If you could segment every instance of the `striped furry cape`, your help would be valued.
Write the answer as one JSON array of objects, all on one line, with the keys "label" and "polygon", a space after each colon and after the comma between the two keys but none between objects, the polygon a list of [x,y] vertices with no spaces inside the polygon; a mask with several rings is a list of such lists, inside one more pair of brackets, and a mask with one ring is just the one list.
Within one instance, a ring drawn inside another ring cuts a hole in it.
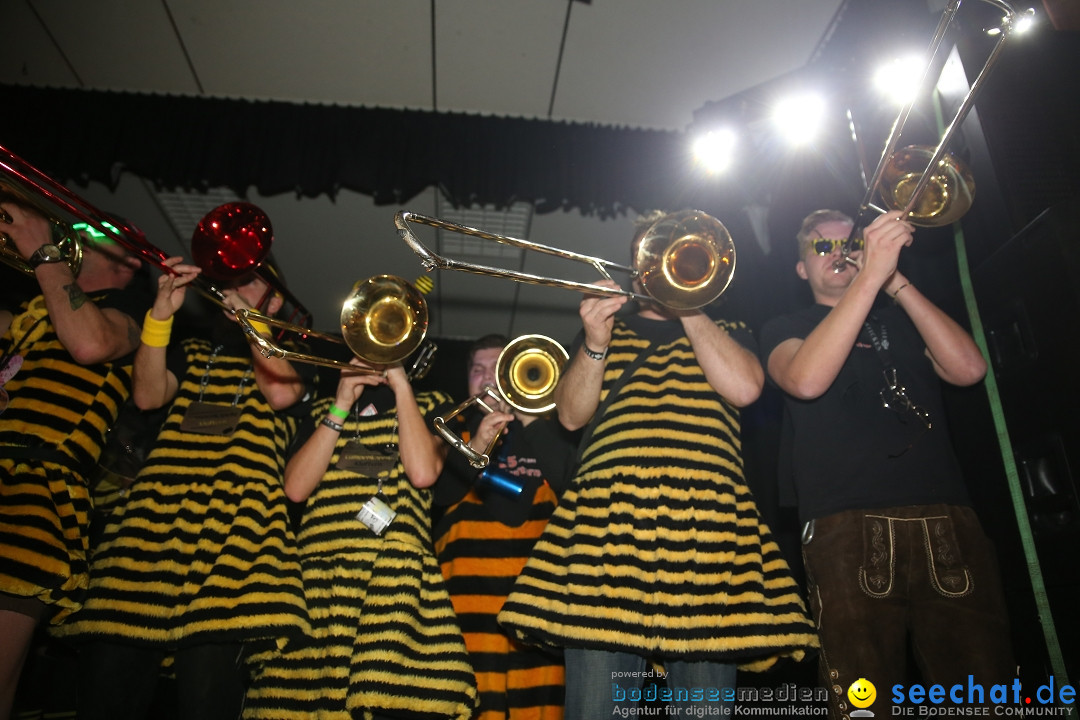
[{"label": "striped furry cape", "polygon": [[[327,471],[305,508],[298,535],[312,632],[277,652],[267,652],[252,658],[254,677],[246,702],[244,718],[345,720],[389,716],[407,718],[470,718],[476,699],[475,682],[462,637],[431,546],[429,523],[431,490],[413,488],[398,461],[382,472],[381,496],[397,515],[380,537],[357,520],[357,512],[379,489],[378,479],[335,467],[347,444],[358,441],[373,449],[397,442],[395,411],[391,407],[371,416],[353,414],[346,420]],[[437,393],[422,393],[416,397],[422,413],[429,414],[445,397]],[[333,398],[315,403],[312,422],[324,418]],[[362,404],[378,391],[366,390]]]},{"label": "striped furry cape", "polygon": [[818,645],[814,629],[789,568],[764,521],[743,478],[738,413],[708,385],[688,339],[677,324],[634,317],[616,323],[604,375],[604,394],[641,351],[651,353],[623,386],[595,428],[578,473],[553,516],[499,616],[500,623],[522,641],[544,645],[629,652],[656,659],[707,660],[738,663],[743,669],[764,670],[782,656],[802,657],[806,649]]},{"label": "striped furry cape", "polygon": [[23,312],[14,317],[0,350],[9,373],[15,369],[10,362],[22,363],[3,387],[10,401],[0,416],[0,591],[23,597],[34,597],[55,608],[50,622],[59,624],[80,607],[88,581],[88,526],[92,505],[85,475],[97,461],[109,429],[130,392],[130,363],[77,364],[59,339],[49,319],[43,296],[32,300]]},{"label": "striped furry cape", "polygon": [[[286,450],[296,421],[272,410],[252,378],[252,361],[248,347],[218,354],[211,364],[214,346],[203,339],[183,341],[187,371],[155,445],[123,505],[113,512],[92,562],[91,582],[85,607],[75,620],[62,628],[61,634],[168,648],[208,642],[282,641],[308,629],[300,568],[281,480]],[[241,412],[235,429],[230,435],[193,433],[181,427],[186,411],[200,396],[203,375],[208,375],[202,401],[226,407],[235,402]]]}]

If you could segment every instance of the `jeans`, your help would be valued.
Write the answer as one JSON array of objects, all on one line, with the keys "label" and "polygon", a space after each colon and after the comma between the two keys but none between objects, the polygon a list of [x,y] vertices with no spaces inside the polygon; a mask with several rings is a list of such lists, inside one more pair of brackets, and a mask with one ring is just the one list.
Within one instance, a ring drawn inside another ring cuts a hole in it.
[{"label": "jeans", "polygon": [[[566,673],[566,691],[565,720],[593,720],[612,717],[620,708],[637,707],[640,703],[640,696],[634,691],[642,688],[644,678],[651,676],[652,672],[645,657],[623,652],[567,648],[564,654]],[[685,708],[721,708],[719,717],[731,716],[736,678],[736,665],[709,661],[687,662],[664,659],[662,672],[667,672],[666,687],[673,691],[685,689],[692,692],[696,688],[704,690],[705,699],[697,700],[680,699],[678,694],[667,704]],[[710,690],[721,696],[714,700],[709,694]],[[687,717],[686,710],[681,710],[677,716]]]},{"label": "jeans", "polygon": [[914,681],[906,676],[909,650],[926,686],[939,683],[947,688],[969,677],[986,687],[1015,678],[1007,617],[994,550],[970,507],[931,505],[847,511],[814,520],[812,537],[802,546],[810,599],[822,647],[820,657],[823,684],[830,689],[830,717],[838,718],[856,709],[849,705],[848,687],[863,677],[877,688],[877,698],[870,709],[879,718],[891,715],[891,686]]}]

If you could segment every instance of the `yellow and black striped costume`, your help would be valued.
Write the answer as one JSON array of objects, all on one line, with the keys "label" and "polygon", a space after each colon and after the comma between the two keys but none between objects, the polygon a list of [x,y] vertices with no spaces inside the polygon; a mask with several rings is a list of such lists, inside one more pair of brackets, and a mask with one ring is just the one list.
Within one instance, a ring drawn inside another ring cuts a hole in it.
[{"label": "yellow and black striped costume", "polygon": [[[627,652],[654,658],[737,663],[742,669],[759,670],[772,665],[779,656],[800,657],[818,642],[795,582],[743,479],[738,413],[709,386],[679,323],[634,317],[617,320],[606,365],[601,399],[640,352],[649,353],[596,424],[580,467],[499,616],[500,623],[523,640],[544,645]],[[737,337],[739,326],[720,323]]]},{"label": "yellow and black striped costume", "polygon": [[[0,415],[0,591],[22,597],[33,597],[55,608],[51,621],[58,624],[80,607],[87,584],[88,525],[91,505],[86,475],[96,466],[108,430],[130,392],[130,360],[84,366],[76,363],[60,341],[47,314],[43,296],[36,297],[14,319],[0,346],[8,370],[14,367],[8,363],[22,361],[21,366],[4,388],[11,402]],[[99,307],[116,307],[136,317],[139,311],[130,305],[130,295],[119,291],[91,295]]]},{"label": "yellow and black striped costume", "polygon": [[[527,428],[515,420],[492,456],[491,465],[524,485],[520,498],[509,498],[475,483],[477,474],[459,454],[450,456],[438,483],[460,485],[464,496],[449,506],[435,525],[435,547],[475,670],[481,705],[473,720],[562,720],[565,674],[560,656],[512,640],[498,625],[496,618],[559,500],[546,476],[554,472],[560,476],[551,480],[561,489],[574,448],[557,430],[557,420],[537,417]],[[480,412],[470,415],[472,431],[479,424]],[[472,433],[465,431],[458,433],[466,443]]]},{"label": "yellow and black striped costume", "polygon": [[[399,460],[383,471],[382,496],[397,515],[380,537],[356,519],[358,511],[378,490],[378,479],[335,467],[345,446],[358,438],[374,451],[397,440],[393,397],[387,388],[367,389],[359,403],[378,412],[349,415],[327,471],[305,509],[298,536],[311,621],[310,637],[289,644],[281,653],[266,653],[253,658],[254,678],[245,703],[244,718],[345,720],[387,716],[410,718],[469,718],[477,698],[472,669],[431,545],[429,525],[431,491],[412,487]],[[434,392],[417,395],[418,408],[426,415],[446,397]],[[313,405],[312,426],[325,416],[333,398],[324,398]]]},{"label": "yellow and black striped costume", "polygon": [[[122,506],[114,510],[93,559],[89,592],[82,612],[60,634],[125,644],[167,649],[215,642],[234,643],[261,640],[278,642],[308,629],[301,574],[281,480],[286,452],[297,421],[272,410],[253,378],[251,351],[242,338],[223,348],[201,338],[180,342],[180,364],[170,358],[170,366],[179,380],[179,389],[154,447]],[[202,401],[228,407],[235,401],[242,411],[232,434],[199,434],[180,427],[188,408],[199,399],[203,376],[207,378]]]}]

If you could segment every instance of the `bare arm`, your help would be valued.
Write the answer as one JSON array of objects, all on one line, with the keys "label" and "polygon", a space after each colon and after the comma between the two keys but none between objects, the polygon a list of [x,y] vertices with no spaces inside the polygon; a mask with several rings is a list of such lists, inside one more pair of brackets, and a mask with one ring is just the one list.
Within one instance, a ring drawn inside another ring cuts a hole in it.
[{"label": "bare arm", "polygon": [[[554,394],[559,420],[564,427],[572,431],[584,427],[590,420],[598,407],[606,361],[589,358],[582,348],[571,358],[566,371],[561,378]],[[586,295],[579,306],[585,332],[584,345],[596,352],[605,352],[610,344],[615,314],[625,303],[628,298],[619,296],[613,297]],[[617,288],[617,284],[611,281],[603,280],[596,284]]]},{"label": "bare arm", "polygon": [[[319,422],[311,436],[292,456],[287,462],[284,477],[284,487],[287,498],[295,502],[304,501],[314,492],[327,470],[340,435],[338,431]],[[382,384],[385,380],[381,375],[359,374],[342,371],[335,396],[334,404],[343,410],[349,410],[361,396],[365,387]],[[360,361],[354,359],[351,363],[361,367],[365,367]]]},{"label": "bare arm", "polygon": [[[127,314],[112,308],[99,309],[80,288],[67,263],[41,263],[34,272],[42,292],[51,322],[61,342],[76,362],[84,365],[106,362],[120,358],[135,350],[139,341],[139,324]],[[39,214],[12,203],[4,203],[2,207],[13,220],[4,227],[23,257],[29,257],[41,246],[52,242],[51,223]]]},{"label": "bare arm", "polygon": [[814,399],[824,394],[835,380],[854,345],[877,294],[877,289],[856,277],[846,293],[816,328],[805,339],[793,338],[784,341],[771,352],[767,360],[768,374],[784,391],[797,398],[805,400]]},{"label": "bare arm", "polygon": [[2,310],[0,313],[0,337],[4,336],[10,328],[12,322],[14,318],[13,312]]},{"label": "bare arm", "polygon": [[[302,399],[306,393],[305,383],[293,364],[286,359],[263,356],[255,345],[251,345],[250,350],[252,358],[256,383],[272,409],[276,411],[286,409]],[[234,310],[242,308],[253,309],[240,295],[236,290],[228,289],[223,292],[225,304]],[[272,316],[281,306],[281,299],[276,297],[271,300],[268,311]]]},{"label": "bare arm", "polygon": [[897,273],[898,278],[890,282],[901,290],[892,290],[889,294],[895,294],[895,299],[910,317],[926,345],[926,354],[930,359],[937,375],[943,380],[956,386],[968,386],[979,382],[986,374],[987,364],[971,335],[947,314],[931,302],[916,288]]},{"label": "bare arm", "polygon": [[755,401],[760,395],[764,382],[764,371],[756,356],[737,342],[702,311],[695,311],[681,315],[680,319],[690,341],[697,359],[710,385],[726,400],[737,407],[744,407]]},{"label": "bare arm", "polygon": [[400,456],[405,472],[411,484],[418,489],[432,486],[437,480],[442,470],[448,447],[439,436],[430,431],[417,405],[413,391],[404,371],[399,364],[387,370],[387,382],[395,394],[398,422],[398,440]]},{"label": "bare arm", "polygon": [[295,368],[289,361],[278,358],[266,358],[253,346],[251,350],[254,366],[254,374],[258,387],[274,410],[283,410],[303,399],[306,393],[305,383]]},{"label": "bare arm", "polygon": [[[174,398],[178,390],[178,378],[167,369],[167,347],[157,347],[141,342],[135,355],[133,373],[133,399],[137,407],[143,410],[152,410],[162,407]],[[149,315],[152,319],[163,322],[171,320],[182,304],[186,293],[186,287],[200,272],[197,266],[181,264],[181,257],[171,257],[164,261],[165,265],[174,269],[178,274],[162,273],[158,280],[158,291]]]}]

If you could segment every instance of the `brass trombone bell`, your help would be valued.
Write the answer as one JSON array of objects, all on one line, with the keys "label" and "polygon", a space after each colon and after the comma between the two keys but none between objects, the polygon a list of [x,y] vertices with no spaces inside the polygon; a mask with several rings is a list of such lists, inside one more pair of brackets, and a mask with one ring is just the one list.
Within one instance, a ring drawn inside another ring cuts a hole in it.
[{"label": "brass trombone bell", "polygon": [[387,364],[403,360],[422,344],[428,328],[428,310],[426,300],[416,288],[400,277],[389,275],[377,275],[355,285],[341,312],[341,328],[344,341],[357,357],[373,364]]},{"label": "brass trombone bell", "polygon": [[486,467],[499,436],[495,435],[482,453],[473,449],[457,434],[447,427],[446,423],[474,405],[487,414],[495,412],[503,402],[525,414],[541,414],[555,408],[553,397],[563,369],[570,358],[561,343],[542,335],[533,334],[520,336],[509,342],[500,353],[496,363],[496,388],[487,386],[477,395],[461,403],[444,416],[435,418],[434,427],[439,435],[468,459],[471,466],[481,469]]},{"label": "brass trombone bell", "polygon": [[520,336],[506,345],[498,357],[495,375],[498,392],[509,405],[526,414],[540,414],[555,408],[553,396],[563,369],[568,360],[568,354],[561,344],[546,336],[533,334]]},{"label": "brass trombone bell", "polygon": [[[718,298],[728,286],[734,272],[735,250],[730,234],[718,220],[700,211],[688,210],[664,216],[647,230],[636,254],[633,268],[610,261],[517,238],[498,235],[481,230],[405,211],[395,214],[395,225],[400,236],[419,257],[425,270],[454,270],[610,297],[621,296],[646,302],[655,302],[670,308],[683,310],[703,307]],[[465,262],[438,255],[420,242],[410,226],[411,221],[447,231],[489,240],[588,264],[605,279],[612,280],[609,270],[617,270],[641,279],[642,293],[590,283],[548,277]]]},{"label": "brass trombone bell", "polygon": [[[948,146],[974,104],[975,98],[984,85],[1008,40],[1021,24],[1020,19],[1034,15],[1032,8],[1019,12],[1006,0],[983,0],[1003,13],[995,44],[935,147],[911,146],[897,150],[900,138],[916,100],[916,95],[902,108],[894,121],[877,166],[867,183],[866,190],[850,234],[845,243],[843,255],[833,267],[839,273],[848,263],[859,266],[851,256],[855,236],[863,228],[866,211],[886,212],[872,203],[879,194],[888,209],[901,210],[913,224],[928,227],[942,226],[958,220],[970,207],[974,194],[974,184],[970,171],[949,154]],[[958,14],[962,0],[948,0],[927,52],[928,59],[919,88],[925,91],[933,79],[934,60],[950,27]]]},{"label": "brass trombone bell", "polygon": [[[428,328],[428,313],[426,300],[413,286],[397,276],[378,275],[355,284],[341,311],[342,336],[319,332],[248,309],[237,310],[236,317],[250,342],[255,345],[263,356],[332,367],[357,373],[365,373],[363,369],[340,360],[300,352],[283,347],[279,340],[263,330],[260,325],[278,328],[283,331],[347,346],[357,358],[374,365],[388,365],[405,359],[423,343]],[[422,353],[410,376],[414,380],[427,371],[435,346],[430,343]],[[381,374],[384,369],[373,369],[366,372]]]},{"label": "brass trombone bell", "polygon": [[696,210],[687,210],[664,216],[650,226],[639,243],[634,262],[643,288],[649,296],[662,305],[681,310],[703,307],[718,298],[727,288],[734,274],[736,256],[734,244],[729,232],[716,218]]},{"label": "brass trombone bell", "polygon": [[[926,227],[937,227],[947,225],[959,219],[970,209],[975,194],[975,183],[970,169],[952,154],[946,154],[941,159],[936,170],[930,172],[926,186],[910,209],[908,220],[917,226]],[[927,170],[936,149],[929,146],[909,146],[894,153],[882,172],[881,191],[883,200],[890,210],[902,210],[908,207],[920,179]]]}]

